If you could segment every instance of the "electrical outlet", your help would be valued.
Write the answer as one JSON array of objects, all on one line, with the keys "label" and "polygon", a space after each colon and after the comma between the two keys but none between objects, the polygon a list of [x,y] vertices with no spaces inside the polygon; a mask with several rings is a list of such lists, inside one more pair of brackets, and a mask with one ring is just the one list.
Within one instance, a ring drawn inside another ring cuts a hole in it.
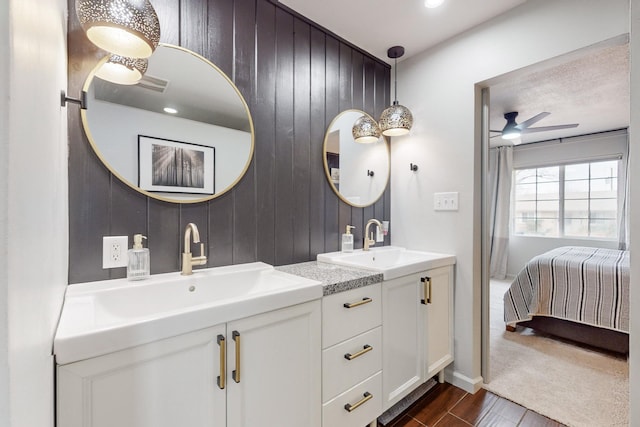
[{"label": "electrical outlet", "polygon": [[128,236],[103,236],[103,269],[122,267],[127,267]]}]

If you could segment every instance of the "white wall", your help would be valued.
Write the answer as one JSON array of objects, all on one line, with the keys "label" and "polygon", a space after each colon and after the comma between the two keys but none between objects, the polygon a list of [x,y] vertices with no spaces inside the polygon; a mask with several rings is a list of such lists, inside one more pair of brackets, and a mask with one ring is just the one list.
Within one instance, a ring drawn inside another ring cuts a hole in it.
[{"label": "white wall", "polygon": [[[514,169],[575,162],[624,156],[623,162],[626,162],[627,144],[627,132],[623,130],[591,135],[563,139],[561,143],[557,140],[533,144],[522,145],[514,147],[513,156],[513,165]],[[526,264],[533,257],[555,248],[565,246],[583,246],[618,249],[618,239],[611,240],[580,238],[556,238],[516,235],[511,234],[509,239],[507,276],[515,276]]]},{"label": "white wall", "polygon": [[[481,291],[480,268],[480,174],[479,90],[475,84],[492,78],[626,33],[629,25],[627,0],[600,1],[596,0],[538,0],[531,1],[430,50],[401,62],[398,67],[399,101],[413,111],[415,124],[409,136],[393,138],[391,144],[393,177],[391,191],[391,213],[394,226],[392,244],[418,249],[453,253],[457,255],[455,291],[455,361],[452,375],[447,376],[449,381],[471,392],[481,387]],[[459,192],[459,212],[433,212],[433,192],[454,191]],[[410,173],[408,163],[420,165],[419,173]]]},{"label": "white wall", "polygon": [[[8,148],[9,134],[8,126],[9,120],[9,62],[4,60],[0,62],[0,426],[7,426],[9,422],[9,376],[8,353],[8,286],[7,259],[8,243],[7,239],[8,225],[8,209],[7,205],[8,191]],[[9,53],[9,8],[7,2],[1,2],[0,7],[0,58],[7,58]]]},{"label": "white wall", "polygon": [[630,240],[631,244],[630,251],[631,273],[630,306],[630,353],[629,357],[630,373],[630,419],[630,426],[640,426],[640,406],[636,403],[640,401],[640,287],[638,283],[640,279],[640,160],[640,0],[631,0],[631,36],[630,40],[631,60],[631,112],[630,135],[630,181],[631,185],[630,194]]},{"label": "white wall", "polygon": [[[0,5],[3,58],[0,79],[4,91],[0,100],[0,120],[9,120],[1,126],[2,142],[0,168],[0,254],[0,316],[5,319],[0,322],[0,425],[14,427],[53,426],[54,379],[53,372],[52,342],[67,281],[68,238],[67,153],[66,110],[59,105],[59,90],[66,88],[66,0],[11,0]],[[8,382],[6,372],[4,361],[8,361]]]}]

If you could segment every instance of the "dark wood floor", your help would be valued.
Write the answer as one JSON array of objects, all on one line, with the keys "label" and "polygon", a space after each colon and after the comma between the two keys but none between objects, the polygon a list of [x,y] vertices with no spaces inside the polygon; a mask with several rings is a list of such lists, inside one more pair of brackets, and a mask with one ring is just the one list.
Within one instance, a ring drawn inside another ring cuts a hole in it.
[{"label": "dark wood floor", "polygon": [[522,406],[500,397],[483,389],[474,394],[470,394],[450,384],[444,383],[436,386],[420,400],[403,416],[390,425],[394,427],[422,427],[426,426],[449,427],[487,426],[494,427],[564,427],[560,423],[540,415]]}]

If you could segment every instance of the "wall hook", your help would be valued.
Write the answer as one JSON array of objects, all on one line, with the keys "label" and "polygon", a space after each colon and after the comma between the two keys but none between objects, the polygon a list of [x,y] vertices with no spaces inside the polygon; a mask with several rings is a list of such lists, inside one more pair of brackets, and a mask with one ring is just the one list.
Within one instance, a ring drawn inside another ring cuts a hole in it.
[{"label": "wall hook", "polygon": [[410,170],[415,172],[416,171],[418,170],[418,165],[411,163],[410,164]]},{"label": "wall hook", "polygon": [[367,176],[373,177],[374,175],[374,171],[370,170],[367,170]]},{"label": "wall hook", "polygon": [[81,95],[80,99],[72,98],[66,96],[66,93],[63,89],[60,94],[60,98],[61,104],[62,107],[66,107],[66,105],[68,102],[80,105],[80,108],[86,110],[87,108],[87,99],[86,95],[87,95],[85,91],[81,91]]}]

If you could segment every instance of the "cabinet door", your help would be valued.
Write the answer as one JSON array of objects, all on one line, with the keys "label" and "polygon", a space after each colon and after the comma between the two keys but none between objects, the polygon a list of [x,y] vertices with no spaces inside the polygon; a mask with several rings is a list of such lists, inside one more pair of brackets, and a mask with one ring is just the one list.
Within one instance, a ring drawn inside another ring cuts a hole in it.
[{"label": "cabinet door", "polygon": [[429,270],[426,274],[430,279],[430,300],[427,306],[427,316],[426,320],[427,332],[425,375],[426,380],[442,370],[453,361],[453,268],[448,266]]},{"label": "cabinet door", "polygon": [[66,365],[57,366],[57,426],[64,427],[172,427],[178,426],[203,427],[224,427],[226,423],[226,412],[225,391],[218,387],[217,378],[220,374],[220,351],[217,341],[217,336],[224,333],[224,326],[218,326]]},{"label": "cabinet door", "polygon": [[282,427],[319,427],[321,423],[321,304],[318,300],[228,323],[227,327],[228,345],[228,357],[227,422],[229,427],[277,426]]},{"label": "cabinet door", "polygon": [[423,366],[424,328],[424,314],[420,302],[421,294],[420,275],[413,274],[384,282],[382,287],[383,337],[383,410],[387,409],[396,403],[422,383]]}]

